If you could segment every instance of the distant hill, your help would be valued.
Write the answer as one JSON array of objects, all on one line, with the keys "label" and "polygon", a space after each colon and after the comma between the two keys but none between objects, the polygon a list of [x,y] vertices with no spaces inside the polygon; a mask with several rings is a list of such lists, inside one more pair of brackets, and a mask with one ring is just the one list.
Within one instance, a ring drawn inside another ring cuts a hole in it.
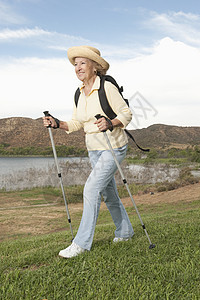
[{"label": "distant hill", "polygon": [[[173,147],[180,148],[185,148],[191,145],[200,145],[200,127],[188,127],[172,126],[160,124],[150,125],[148,128],[132,130],[130,131],[134,136],[139,145],[143,147],[158,148],[164,148],[164,149]],[[51,146],[48,130],[43,125],[41,118],[37,119],[18,117],[0,119],[0,144],[9,144],[9,147],[28,147],[26,146],[44,147]],[[84,134],[83,130],[69,134],[69,135],[61,130],[52,130],[53,132],[54,140],[56,145],[61,145],[74,146],[80,148],[85,148]]]},{"label": "distant hill", "polygon": [[187,127],[175,126],[159,124],[155,124],[143,129],[139,129],[131,131],[135,137],[136,141],[144,147],[156,148],[161,148],[165,149],[173,147],[178,148],[185,148],[189,146],[196,145],[200,145],[200,127]]},{"label": "distant hill", "polygon": [[[10,118],[0,119],[0,144],[5,143],[10,145],[10,147],[28,147],[26,146],[44,147],[51,146],[48,130],[43,126],[42,118],[36,119],[17,117]],[[67,145],[71,146],[72,145],[81,148],[85,148],[84,131],[75,132],[71,134],[67,134],[64,130],[56,130],[52,129],[55,145]]]}]

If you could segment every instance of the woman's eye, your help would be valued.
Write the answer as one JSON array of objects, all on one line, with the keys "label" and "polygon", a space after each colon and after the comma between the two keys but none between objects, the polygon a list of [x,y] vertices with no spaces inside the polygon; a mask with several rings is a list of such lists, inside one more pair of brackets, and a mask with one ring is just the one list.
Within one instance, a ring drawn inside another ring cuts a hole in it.
[{"label": "woman's eye", "polygon": [[[80,65],[85,65],[87,63],[85,62],[80,62],[79,65],[82,64]],[[78,63],[74,63],[74,66],[77,67],[78,65]]]}]

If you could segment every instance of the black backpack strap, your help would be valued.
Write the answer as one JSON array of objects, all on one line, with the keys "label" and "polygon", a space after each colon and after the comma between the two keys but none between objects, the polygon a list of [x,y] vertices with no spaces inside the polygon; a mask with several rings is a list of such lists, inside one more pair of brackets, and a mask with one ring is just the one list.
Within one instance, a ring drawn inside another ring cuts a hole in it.
[{"label": "black backpack strap", "polygon": [[108,75],[104,75],[103,78],[104,76],[104,80],[111,82],[112,84],[116,86],[120,94],[128,106],[129,106],[129,102],[127,98],[126,100],[123,95],[123,86],[120,87],[116,81],[112,76]]},{"label": "black backpack strap", "polygon": [[[103,75],[105,76],[100,76],[100,87],[98,91],[99,95],[99,98],[102,109],[107,116],[111,119],[113,119],[117,116],[115,112],[114,112],[109,104],[106,94],[104,86],[105,80],[109,81],[110,82],[117,87],[120,94],[127,104],[129,106],[128,100],[124,99],[122,92],[123,92],[123,87],[120,88],[119,86],[113,77],[108,75]],[[143,151],[149,152],[151,150],[149,149],[144,149],[139,146],[136,142],[134,138],[130,133],[129,131],[125,129],[126,134],[131,138],[139,149]]]},{"label": "black backpack strap", "polygon": [[80,88],[77,88],[76,93],[75,91],[74,99],[76,107],[77,107],[80,94]]},{"label": "black backpack strap", "polygon": [[105,76],[101,76],[100,79],[100,87],[98,91],[99,99],[102,109],[107,116],[111,119],[113,119],[117,116],[115,112],[114,112],[109,104],[106,94],[105,90],[104,85],[106,78]]},{"label": "black backpack strap", "polygon": [[123,87],[119,87],[118,83],[116,81],[112,76],[108,75],[105,75],[100,77],[103,78],[101,77],[105,78],[103,79],[112,83],[112,84],[116,86],[118,90],[122,97],[123,97],[122,91],[123,93]]},{"label": "black backpack strap", "polygon": [[149,149],[145,149],[140,147],[137,143],[134,138],[131,134],[126,128],[125,130],[124,130],[129,137],[130,138],[131,138],[139,149],[143,151],[148,152],[151,150]]}]

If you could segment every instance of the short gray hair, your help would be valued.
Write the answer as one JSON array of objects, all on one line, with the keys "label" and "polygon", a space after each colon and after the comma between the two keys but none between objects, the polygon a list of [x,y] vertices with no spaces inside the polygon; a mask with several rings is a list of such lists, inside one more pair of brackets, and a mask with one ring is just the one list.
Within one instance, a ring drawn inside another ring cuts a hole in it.
[{"label": "short gray hair", "polygon": [[93,64],[97,72],[97,75],[106,75],[106,71],[107,72],[101,65],[96,62],[92,61]]}]

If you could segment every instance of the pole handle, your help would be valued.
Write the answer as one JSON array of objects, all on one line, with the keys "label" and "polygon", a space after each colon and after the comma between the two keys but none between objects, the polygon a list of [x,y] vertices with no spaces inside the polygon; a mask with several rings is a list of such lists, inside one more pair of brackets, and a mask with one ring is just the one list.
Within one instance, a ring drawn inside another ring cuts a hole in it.
[{"label": "pole handle", "polygon": [[52,116],[49,114],[49,111],[45,111],[43,112],[46,117],[48,116]]},{"label": "pole handle", "polygon": [[103,117],[103,116],[100,115],[100,114],[96,114],[98,115],[95,115],[95,117],[97,120]]},{"label": "pole handle", "polygon": [[[107,123],[112,127],[108,129],[111,131],[113,130],[113,126],[112,121],[108,118],[99,114],[98,114],[96,115],[95,116],[95,117],[97,120],[101,118],[106,118],[104,119],[108,122]],[[104,129],[106,130],[102,130],[102,132],[106,132],[108,130]]]},{"label": "pole handle", "polygon": [[56,118],[52,116],[49,112],[50,111],[45,111],[43,112],[46,118],[47,117],[52,117],[55,121],[57,126],[55,127],[56,126],[52,127],[51,124],[46,128],[51,128],[56,129],[60,128],[60,121]]},{"label": "pole handle", "polygon": [[[50,111],[45,111],[43,112],[45,116],[46,117],[47,117],[51,116],[49,112]],[[51,123],[50,125],[45,128],[51,128]]]},{"label": "pole handle", "polygon": [[[105,119],[105,117],[99,114],[95,115],[95,117],[97,120],[104,117]],[[106,132],[106,130],[102,130],[102,132]]]}]

